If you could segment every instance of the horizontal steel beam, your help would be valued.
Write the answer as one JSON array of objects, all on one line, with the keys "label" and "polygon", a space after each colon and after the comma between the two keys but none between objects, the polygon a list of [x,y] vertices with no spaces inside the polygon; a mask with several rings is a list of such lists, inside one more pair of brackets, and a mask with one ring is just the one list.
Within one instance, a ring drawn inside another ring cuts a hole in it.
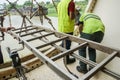
[{"label": "horizontal steel beam", "polygon": [[51,33],[46,34],[36,37],[26,40],[28,42],[38,39],[40,39],[40,38],[48,36],[54,34],[54,32],[49,32]]},{"label": "horizontal steel beam", "polygon": [[[24,27],[20,28],[22,27],[12,30],[13,31],[17,31],[21,29],[30,28],[34,26],[25,26],[27,27]],[[36,28],[37,28],[37,27],[36,26]]]},{"label": "horizontal steel beam", "polygon": [[28,31],[33,30],[38,28],[35,27],[33,28],[23,30],[17,31],[16,34]]},{"label": "horizontal steel beam", "polygon": [[48,45],[53,44],[60,41],[68,38],[69,37],[64,36],[66,37],[60,38],[59,39],[49,42],[47,42],[47,43],[37,47],[35,48],[39,49],[43,47],[48,46]]},{"label": "horizontal steel beam", "polygon": [[61,58],[69,54],[73,54],[74,52],[75,51],[79,49],[88,45],[86,41],[85,43],[83,43],[71,49],[67,50],[66,50],[63,52],[51,58],[52,60],[56,60]]},{"label": "horizontal steel beam", "polygon": [[43,29],[29,33],[21,35],[19,36],[21,37],[28,36],[26,35],[31,35],[37,33],[44,31],[44,29]]}]

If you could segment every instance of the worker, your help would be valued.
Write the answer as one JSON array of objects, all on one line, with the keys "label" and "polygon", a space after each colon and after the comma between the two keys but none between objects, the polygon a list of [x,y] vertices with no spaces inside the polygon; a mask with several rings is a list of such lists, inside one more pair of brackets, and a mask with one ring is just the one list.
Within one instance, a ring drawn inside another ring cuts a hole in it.
[{"label": "worker", "polygon": [[[0,31],[3,32],[7,32],[9,30],[14,29],[14,27],[10,27],[6,28],[0,27]],[[1,48],[1,44],[0,47],[0,64],[3,64],[4,62],[2,53]]]},{"label": "worker", "polygon": [[[73,35],[74,26],[75,22],[75,4],[73,0],[60,0],[62,1],[58,4],[57,8],[58,12],[58,31],[64,33],[68,34]],[[75,58],[70,58],[70,57],[68,54],[66,57],[66,63],[69,64],[75,62]],[[67,50],[70,49],[71,45],[71,41],[69,40],[65,40],[65,46]],[[64,41],[62,41],[62,47],[64,47]]]},{"label": "worker", "polygon": [[[95,15],[97,14],[91,13],[84,13],[82,16],[81,14],[80,21],[77,25],[81,26],[80,27],[79,30],[80,28],[79,32],[80,30],[80,37],[83,38],[96,42],[100,43],[103,39],[105,28],[103,23],[99,16]],[[79,50],[79,55],[85,57],[86,59],[86,49],[88,49],[88,52],[89,60],[96,62],[96,50],[90,47],[86,48],[88,47],[84,47]],[[79,72],[86,73],[88,72],[87,67],[87,66],[84,62],[80,61],[79,64],[81,65],[76,67],[76,68]],[[93,68],[89,66],[89,70]]]}]

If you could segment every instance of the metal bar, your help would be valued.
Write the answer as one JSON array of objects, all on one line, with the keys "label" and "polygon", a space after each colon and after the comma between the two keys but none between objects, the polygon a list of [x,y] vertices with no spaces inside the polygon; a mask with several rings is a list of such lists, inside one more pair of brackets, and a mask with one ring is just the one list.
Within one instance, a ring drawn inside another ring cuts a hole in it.
[{"label": "metal bar", "polygon": [[81,61],[91,66],[92,67],[94,67],[98,64],[94,62],[85,58],[81,56],[76,54],[72,54],[72,56]]},{"label": "metal bar", "polygon": [[107,74],[118,80],[120,80],[120,75],[113,72],[105,68],[102,70],[102,71]]},{"label": "metal bar", "polygon": [[[15,34],[16,33],[10,32],[9,31],[10,34],[16,37],[16,39],[18,39],[22,41],[28,49],[32,51],[35,55],[36,56],[44,63],[49,67],[57,74],[62,78],[66,80],[78,80],[77,78],[63,70],[64,69],[59,68],[59,66],[55,64],[57,63],[54,62],[42,53],[38,50],[32,46],[28,44],[28,42],[24,40],[20,37]],[[82,79],[78,79],[80,80]]]},{"label": "metal bar", "polygon": [[35,28],[32,28],[20,31],[14,32],[17,34],[23,32],[25,32],[31,30],[38,29],[34,27]]},{"label": "metal bar", "polygon": [[42,47],[44,47],[51,44],[58,42],[67,38],[69,37],[66,36],[62,38],[59,38],[59,39],[49,42],[48,42],[45,44],[41,45],[35,48],[37,48],[38,49]]},{"label": "metal bar", "polygon": [[11,31],[15,31],[27,28],[34,27],[32,26],[28,26],[26,27],[18,28]]},{"label": "metal bar", "polygon": [[83,47],[88,45],[86,41],[85,43],[83,43],[74,48],[67,50],[51,58],[54,60],[56,60],[65,56],[69,54],[71,54],[75,51],[81,48],[82,47]]},{"label": "metal bar", "polygon": [[23,36],[31,35],[37,33],[44,31],[44,29],[41,30],[37,31],[36,31],[29,33],[21,35],[20,37],[25,37]]},{"label": "metal bar", "polygon": [[119,53],[115,51],[113,53],[106,58],[104,60],[91,70],[82,77],[83,80],[88,80],[96,73],[100,70],[108,63],[115,57],[117,57],[115,56]]},{"label": "metal bar", "polygon": [[41,39],[40,38],[48,36],[54,34],[54,32],[50,32],[50,33],[40,36],[33,38],[32,38],[28,40],[25,41],[29,42],[37,39]]}]

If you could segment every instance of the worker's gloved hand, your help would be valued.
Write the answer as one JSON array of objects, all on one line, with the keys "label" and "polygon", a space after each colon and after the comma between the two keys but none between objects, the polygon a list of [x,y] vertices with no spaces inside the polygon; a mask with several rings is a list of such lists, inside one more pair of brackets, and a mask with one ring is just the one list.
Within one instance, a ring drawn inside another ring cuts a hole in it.
[{"label": "worker's gloved hand", "polygon": [[74,27],[74,31],[73,35],[76,36],[78,36],[80,33],[79,29],[79,25],[75,25]]},{"label": "worker's gloved hand", "polygon": [[12,29],[16,29],[13,27],[7,27],[7,31]]}]

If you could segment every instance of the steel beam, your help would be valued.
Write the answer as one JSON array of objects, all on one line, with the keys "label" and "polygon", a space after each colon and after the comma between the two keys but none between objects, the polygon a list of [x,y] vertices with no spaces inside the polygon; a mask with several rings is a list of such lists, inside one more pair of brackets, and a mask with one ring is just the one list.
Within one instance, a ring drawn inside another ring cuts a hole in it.
[{"label": "steel beam", "polygon": [[38,39],[40,39],[40,38],[48,36],[54,34],[54,32],[49,32],[51,33],[46,34],[36,37],[26,40],[28,42]]},{"label": "steel beam", "polygon": [[60,59],[61,58],[69,54],[73,54],[73,52],[79,49],[88,45],[86,41],[85,43],[83,43],[71,49],[67,50],[66,50],[63,52],[51,58],[54,60]]},{"label": "steel beam", "polygon": [[27,29],[19,31],[16,32],[16,34],[28,31],[36,29],[38,29],[34,27],[34,28]]},{"label": "steel beam", "polygon": [[44,29],[43,29],[29,33],[21,35],[19,36],[21,37],[28,36],[26,35],[31,35],[37,33],[44,31]]},{"label": "steel beam", "polygon": [[47,42],[47,43],[37,47],[35,48],[40,49],[41,48],[49,45],[60,41],[68,38],[69,37],[64,36],[66,37],[60,38],[59,39],[49,42]]}]

